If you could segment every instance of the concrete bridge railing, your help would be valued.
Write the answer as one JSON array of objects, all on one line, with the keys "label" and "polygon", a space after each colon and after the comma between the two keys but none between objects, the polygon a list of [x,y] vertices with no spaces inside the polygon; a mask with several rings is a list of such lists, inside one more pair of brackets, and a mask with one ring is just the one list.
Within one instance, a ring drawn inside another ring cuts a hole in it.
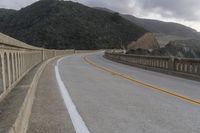
[{"label": "concrete bridge railing", "polygon": [[54,57],[59,55],[70,54],[74,53],[74,50],[49,50],[31,46],[15,39],[0,33],[0,101],[4,98],[13,87],[19,82],[22,77],[30,71],[33,67],[47,59]]},{"label": "concrete bridge railing", "polygon": [[133,65],[145,68],[146,69],[150,69],[156,71],[165,72],[170,74],[174,74],[178,76],[191,77],[196,80],[196,79],[199,80],[200,78],[200,59],[188,59],[184,58],[166,57],[152,56],[134,55],[119,53],[121,52],[106,51],[105,53],[105,57],[106,57],[113,60],[127,64]]}]

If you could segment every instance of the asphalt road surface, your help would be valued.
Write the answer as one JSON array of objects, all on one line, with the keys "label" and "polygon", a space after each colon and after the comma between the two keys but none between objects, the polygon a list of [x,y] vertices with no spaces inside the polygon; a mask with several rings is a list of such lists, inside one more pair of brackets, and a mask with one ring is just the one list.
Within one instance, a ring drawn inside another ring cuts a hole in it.
[{"label": "asphalt road surface", "polygon": [[58,83],[58,88],[60,88],[61,96],[62,97],[66,107],[66,111],[69,115],[72,122],[73,127],[77,133],[158,133],[200,133],[200,106],[199,102],[200,98],[200,82],[193,81],[180,78],[159,73],[145,70],[125,65],[110,61],[102,57],[103,53],[101,51],[93,54],[87,55],[87,54],[67,56],[58,61],[56,66],[59,74],[55,75]]}]

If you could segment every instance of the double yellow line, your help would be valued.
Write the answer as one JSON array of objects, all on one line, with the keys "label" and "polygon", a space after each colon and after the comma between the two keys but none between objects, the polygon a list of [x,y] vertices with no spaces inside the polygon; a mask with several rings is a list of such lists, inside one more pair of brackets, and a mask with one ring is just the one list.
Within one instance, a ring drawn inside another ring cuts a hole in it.
[{"label": "double yellow line", "polygon": [[86,57],[88,56],[85,56],[83,57],[85,62],[91,65],[100,70],[111,73],[113,75],[115,75],[127,80],[133,83],[139,85],[137,86],[142,86],[144,88],[150,89],[155,91],[169,95],[175,97],[179,99],[195,105],[200,106],[200,102],[199,100],[195,100],[189,97],[179,94],[176,93],[168,90],[164,88],[159,87],[148,83],[146,83],[142,81],[135,79],[132,77],[126,74],[121,73],[114,71],[111,69],[101,66],[98,65],[93,62]]}]

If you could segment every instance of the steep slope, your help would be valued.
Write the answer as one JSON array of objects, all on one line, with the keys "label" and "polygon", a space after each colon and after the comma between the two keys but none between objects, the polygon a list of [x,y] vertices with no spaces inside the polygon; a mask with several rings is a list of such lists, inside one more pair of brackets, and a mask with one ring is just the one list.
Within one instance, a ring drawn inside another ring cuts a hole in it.
[{"label": "steep slope", "polygon": [[122,44],[126,45],[144,34],[146,30],[134,24],[115,13],[110,13],[87,7],[78,3],[67,1],[47,1],[43,0],[35,3],[29,6],[18,11],[14,16],[10,17],[4,23],[0,25],[0,31],[27,43],[37,46],[48,48],[54,48],[61,49],[65,48],[86,49],[116,48],[120,48]]},{"label": "steep slope", "polygon": [[126,47],[129,49],[156,49],[160,47],[155,37],[152,33],[147,33],[145,34],[141,37],[135,42],[135,41],[133,42]]}]

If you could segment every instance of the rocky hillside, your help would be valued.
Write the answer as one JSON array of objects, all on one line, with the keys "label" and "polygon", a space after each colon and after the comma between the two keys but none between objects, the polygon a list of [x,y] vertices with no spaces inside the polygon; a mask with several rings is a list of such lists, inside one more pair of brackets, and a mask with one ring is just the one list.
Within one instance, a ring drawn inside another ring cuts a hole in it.
[{"label": "rocky hillside", "polygon": [[136,41],[134,41],[128,45],[126,53],[129,54],[143,55],[160,56],[171,56],[183,58],[200,58],[200,40],[195,39],[181,40],[170,41],[168,44],[160,48],[156,38],[155,37],[152,33],[147,33],[144,35],[135,42]]},{"label": "rocky hillside", "polygon": [[154,51],[153,52],[152,54],[154,54],[166,56],[166,55],[168,56],[172,56],[188,58],[200,58],[200,40],[197,40],[191,39],[189,40],[182,40],[172,41],[168,43],[165,47]]},{"label": "rocky hillside", "polygon": [[29,6],[18,11],[11,16],[8,15],[8,18],[4,19],[0,25],[0,32],[2,32],[29,44],[46,48],[51,48],[62,49],[66,48],[85,49],[91,49],[114,48],[119,48],[123,45],[126,45],[146,33],[145,29],[138,26],[123,18],[117,13],[111,13],[104,11],[90,8],[81,4],[67,1],[41,0]]},{"label": "rocky hillside", "polygon": [[139,38],[136,42],[134,41],[126,47],[128,48],[126,49],[136,49],[134,50],[139,49],[156,49],[160,47],[156,39],[152,33],[146,33],[146,34]]},{"label": "rocky hillside", "polygon": [[[173,56],[183,58],[200,58],[200,40],[191,39],[189,40],[178,40],[169,42],[165,47],[154,49],[153,51],[149,51],[145,53],[143,52],[145,55],[158,56]],[[133,51],[136,52],[138,53],[138,51]]]},{"label": "rocky hillside", "polygon": [[172,35],[161,34],[159,33],[154,33],[154,35],[156,38],[160,46],[163,47],[169,43],[169,42],[179,40],[189,40],[192,38],[190,37],[184,37]]}]

